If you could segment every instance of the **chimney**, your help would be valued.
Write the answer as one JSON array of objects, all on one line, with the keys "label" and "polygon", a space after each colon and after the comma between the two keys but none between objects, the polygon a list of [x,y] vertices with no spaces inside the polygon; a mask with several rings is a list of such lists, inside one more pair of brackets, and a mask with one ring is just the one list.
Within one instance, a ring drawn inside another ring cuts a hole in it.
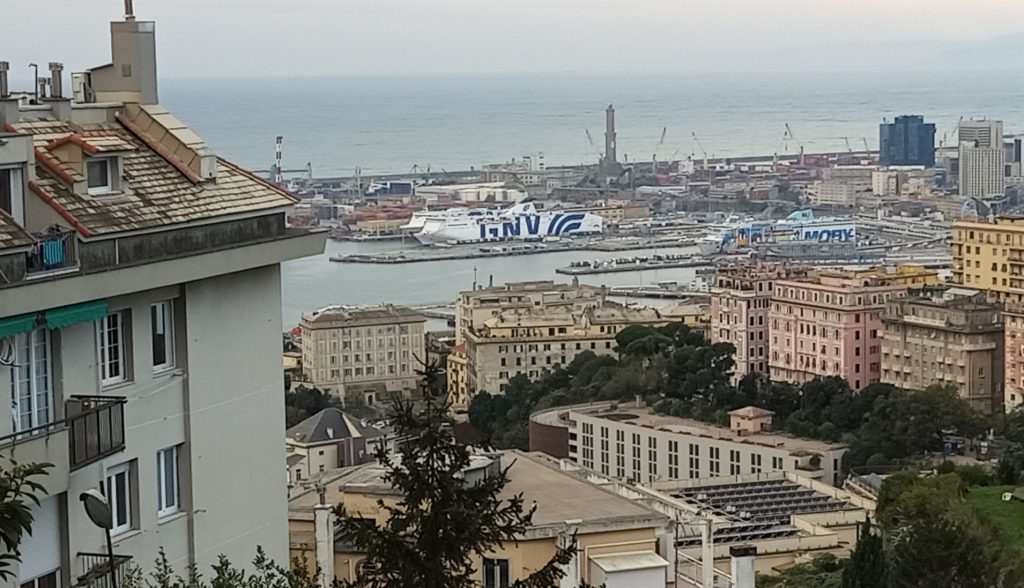
[{"label": "chimney", "polygon": [[46,88],[50,78],[42,77],[37,78],[38,88],[38,95],[40,99],[47,98]]},{"label": "chimney", "polygon": [[755,580],[756,576],[754,563],[757,550],[756,546],[750,545],[730,546],[731,566],[731,572],[734,588],[755,588]]},{"label": "chimney", "polygon": [[51,97],[59,99],[63,97],[63,89],[62,80],[63,64],[58,62],[49,62],[49,69],[51,73],[50,86],[51,84]]},{"label": "chimney", "polygon": [[8,73],[9,69],[9,63],[6,61],[0,61],[0,99],[9,97]]},{"label": "chimney", "polygon": [[125,0],[125,20],[111,23],[111,64],[89,70],[89,81],[97,102],[121,102],[148,105],[158,104],[155,32],[155,23],[150,21],[136,21],[131,0]]},{"label": "chimney", "polygon": [[335,571],[334,567],[335,555],[334,551],[335,521],[332,507],[322,503],[323,497],[320,504],[314,507],[315,563],[321,575],[319,586],[331,586],[335,579]]}]

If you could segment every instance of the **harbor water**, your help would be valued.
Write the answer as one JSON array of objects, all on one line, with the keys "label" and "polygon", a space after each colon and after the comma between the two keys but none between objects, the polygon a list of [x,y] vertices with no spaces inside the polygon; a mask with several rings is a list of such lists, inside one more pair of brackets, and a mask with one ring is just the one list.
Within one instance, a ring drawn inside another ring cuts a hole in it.
[{"label": "harbor water", "polygon": [[[454,303],[458,292],[472,289],[475,271],[477,283],[486,286],[492,277],[495,284],[513,281],[543,280],[570,281],[570,277],[556,275],[555,269],[580,260],[600,260],[658,254],[696,253],[696,247],[645,249],[622,252],[571,251],[493,258],[437,261],[392,265],[385,264],[339,263],[329,261],[329,256],[356,253],[379,253],[417,246],[411,242],[343,242],[329,241],[323,255],[285,263],[282,270],[283,292],[283,319],[286,328],[296,325],[302,314],[332,304],[371,304],[389,303],[419,305],[441,305]],[[659,282],[674,280],[684,286],[695,279],[695,268],[675,268],[632,272],[579,276],[583,284],[615,286],[653,285]]]}]

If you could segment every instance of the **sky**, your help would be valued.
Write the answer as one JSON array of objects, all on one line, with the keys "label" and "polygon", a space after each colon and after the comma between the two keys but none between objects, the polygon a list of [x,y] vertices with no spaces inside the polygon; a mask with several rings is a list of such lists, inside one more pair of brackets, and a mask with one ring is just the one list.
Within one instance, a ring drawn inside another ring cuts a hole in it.
[{"label": "sky", "polygon": [[[1024,2],[1017,0],[863,0],[848,2],[833,0],[142,0],[134,1],[139,20],[156,20],[161,77],[232,77],[564,72],[657,74],[707,70],[817,67],[868,68],[922,67],[934,54],[966,67],[1024,67],[1017,51],[1024,48]],[[106,23],[123,15],[123,0],[3,0],[0,6],[0,58],[11,62],[13,80],[28,79],[28,62],[64,61],[67,70],[76,71],[110,61]]]}]

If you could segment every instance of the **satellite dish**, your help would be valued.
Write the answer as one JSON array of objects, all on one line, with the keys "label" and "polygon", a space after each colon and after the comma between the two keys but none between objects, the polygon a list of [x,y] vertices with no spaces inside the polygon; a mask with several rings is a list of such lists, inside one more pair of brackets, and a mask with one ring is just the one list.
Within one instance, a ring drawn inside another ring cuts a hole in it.
[{"label": "satellite dish", "polygon": [[113,528],[113,522],[112,513],[108,502],[104,495],[95,489],[90,489],[80,494],[80,500],[83,504],[89,519],[98,527],[109,530]]}]

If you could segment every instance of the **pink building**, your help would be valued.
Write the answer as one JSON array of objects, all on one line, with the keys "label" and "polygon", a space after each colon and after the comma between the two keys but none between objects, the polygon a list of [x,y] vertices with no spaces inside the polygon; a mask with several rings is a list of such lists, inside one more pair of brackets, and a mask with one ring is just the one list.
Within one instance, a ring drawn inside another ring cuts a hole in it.
[{"label": "pink building", "polygon": [[757,372],[767,375],[770,354],[769,337],[769,312],[774,284],[777,280],[794,278],[806,275],[806,268],[783,262],[759,262],[755,263],[738,263],[721,266],[717,269],[711,300],[711,341],[731,343],[736,347],[734,378],[734,384],[749,373]]},{"label": "pink building", "polygon": [[906,295],[907,285],[876,276],[860,277],[840,272],[819,272],[810,277],[776,282],[769,315],[771,331],[770,375],[773,380],[802,383],[818,377],[837,376],[845,378],[855,391],[881,379],[882,316],[887,300]]}]

